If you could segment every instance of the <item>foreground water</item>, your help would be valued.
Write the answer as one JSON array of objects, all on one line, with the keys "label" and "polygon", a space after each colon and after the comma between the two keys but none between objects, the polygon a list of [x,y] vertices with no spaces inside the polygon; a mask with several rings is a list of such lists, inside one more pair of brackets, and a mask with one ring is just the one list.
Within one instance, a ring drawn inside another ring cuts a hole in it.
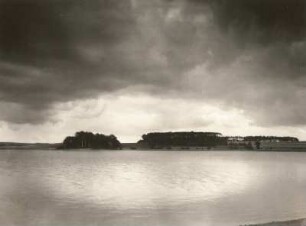
[{"label": "foreground water", "polygon": [[11,226],[87,226],[97,225],[108,226],[176,226],[237,225],[300,218],[306,216],[306,153],[220,152],[180,151],[72,151],[25,151],[9,150],[0,152],[0,225]]}]

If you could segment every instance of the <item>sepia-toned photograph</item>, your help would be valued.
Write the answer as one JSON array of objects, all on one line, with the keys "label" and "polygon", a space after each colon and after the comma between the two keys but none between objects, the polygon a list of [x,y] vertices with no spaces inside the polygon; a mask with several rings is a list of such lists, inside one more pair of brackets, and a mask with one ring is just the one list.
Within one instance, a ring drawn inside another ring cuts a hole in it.
[{"label": "sepia-toned photograph", "polygon": [[0,0],[0,226],[306,226],[306,0]]}]

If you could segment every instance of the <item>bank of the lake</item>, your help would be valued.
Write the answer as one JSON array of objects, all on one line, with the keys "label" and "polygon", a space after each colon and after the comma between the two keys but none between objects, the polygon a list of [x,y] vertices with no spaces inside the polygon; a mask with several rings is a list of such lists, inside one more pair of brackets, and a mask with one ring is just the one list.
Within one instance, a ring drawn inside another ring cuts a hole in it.
[{"label": "bank of the lake", "polygon": [[306,226],[306,220],[304,219],[296,219],[298,220],[293,220],[283,221],[273,222],[261,224],[245,225],[248,226]]}]

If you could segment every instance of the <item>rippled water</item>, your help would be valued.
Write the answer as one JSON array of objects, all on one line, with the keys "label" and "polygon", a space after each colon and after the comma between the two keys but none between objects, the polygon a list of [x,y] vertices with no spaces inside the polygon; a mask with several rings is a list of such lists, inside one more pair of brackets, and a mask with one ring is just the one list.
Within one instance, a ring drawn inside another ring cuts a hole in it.
[{"label": "rippled water", "polygon": [[306,217],[306,153],[276,153],[242,152],[158,151],[11,151],[0,151],[0,225],[11,226],[87,226],[91,225],[114,226],[180,226],[235,225]]}]

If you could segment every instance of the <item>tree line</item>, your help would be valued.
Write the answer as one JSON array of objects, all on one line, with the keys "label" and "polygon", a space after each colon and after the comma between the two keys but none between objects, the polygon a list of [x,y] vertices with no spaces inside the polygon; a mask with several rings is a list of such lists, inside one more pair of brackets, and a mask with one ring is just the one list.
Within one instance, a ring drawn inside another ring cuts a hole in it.
[{"label": "tree line", "polygon": [[87,132],[81,131],[75,133],[75,136],[69,136],[65,138],[62,144],[59,148],[64,149],[78,149],[82,148],[101,149],[119,149],[121,148],[121,144],[116,137],[117,136],[111,135],[107,135],[96,133],[98,134],[94,134],[91,132]]},{"label": "tree line", "polygon": [[150,148],[164,148],[177,146],[190,147],[205,147],[209,148],[213,147],[217,145],[225,145],[227,140],[223,137],[221,137],[222,133],[208,132],[165,132],[163,133],[153,133],[143,134],[142,139],[138,143],[148,146]]},{"label": "tree line", "polygon": [[[234,145],[228,143],[229,139],[234,137],[226,137],[221,135],[223,134],[216,132],[161,132],[149,133],[142,135],[142,139],[136,143],[141,147],[156,149],[162,148],[183,147],[202,147],[211,148],[220,145]],[[59,149],[79,149],[83,148],[96,149],[121,149],[122,145],[115,135],[106,135],[97,133],[95,134],[91,132],[80,131],[75,133],[75,135],[66,137],[62,143],[59,147]],[[248,136],[244,137],[241,137],[245,143],[236,145],[246,145],[246,147],[251,146],[251,142],[256,142],[256,146],[260,147],[259,146],[261,141],[275,141],[298,142],[299,140],[294,137],[261,136]]]},{"label": "tree line", "polygon": [[244,137],[244,140],[247,141],[271,141],[275,140],[287,142],[298,142],[299,140],[297,138],[293,137],[285,136],[285,137],[269,136],[248,136]]}]

